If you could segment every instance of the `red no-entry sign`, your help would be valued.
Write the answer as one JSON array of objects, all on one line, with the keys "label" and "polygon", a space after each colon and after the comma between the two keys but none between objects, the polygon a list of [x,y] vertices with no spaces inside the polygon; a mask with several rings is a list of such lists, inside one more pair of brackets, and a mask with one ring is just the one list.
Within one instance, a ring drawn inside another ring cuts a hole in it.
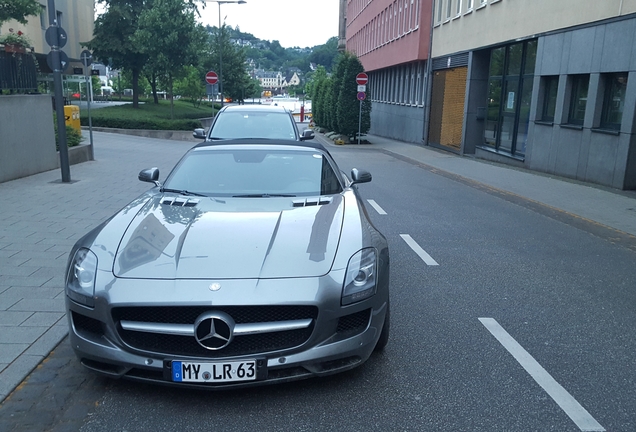
[{"label": "red no-entry sign", "polygon": [[213,85],[217,83],[218,81],[218,77],[217,73],[213,71],[210,71],[206,73],[205,79],[208,84]]},{"label": "red no-entry sign", "polygon": [[368,76],[365,72],[357,74],[356,79],[357,84],[360,85],[366,85],[368,82]]}]

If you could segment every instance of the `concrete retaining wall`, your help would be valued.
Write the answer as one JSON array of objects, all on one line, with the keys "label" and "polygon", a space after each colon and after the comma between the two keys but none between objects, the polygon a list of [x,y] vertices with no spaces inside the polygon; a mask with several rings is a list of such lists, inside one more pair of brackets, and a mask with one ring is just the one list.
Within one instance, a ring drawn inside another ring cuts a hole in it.
[{"label": "concrete retaining wall", "polygon": [[59,158],[56,152],[53,115],[50,95],[2,95],[0,99],[0,183],[58,168]]}]

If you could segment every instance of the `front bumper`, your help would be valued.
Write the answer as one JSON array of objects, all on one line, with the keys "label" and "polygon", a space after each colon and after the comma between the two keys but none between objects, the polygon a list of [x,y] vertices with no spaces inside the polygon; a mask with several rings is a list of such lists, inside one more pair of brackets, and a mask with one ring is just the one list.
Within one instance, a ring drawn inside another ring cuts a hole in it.
[{"label": "front bumper", "polygon": [[[377,308],[369,308],[353,313],[358,315],[368,310],[368,321],[364,328],[336,331],[329,337],[317,343],[312,335],[316,333],[321,334],[320,325],[327,325],[318,319],[309,341],[301,346],[277,352],[251,354],[247,356],[215,358],[190,357],[148,352],[140,352],[128,346],[116,337],[109,336],[108,328],[102,327],[102,332],[96,327],[87,329],[84,324],[78,326],[76,317],[87,310],[67,299],[67,304],[69,308],[70,342],[82,365],[98,373],[115,378],[124,378],[139,381],[195,388],[225,389],[285,382],[295,380],[328,375],[348,370],[360,365],[368,359],[373,350],[381,332],[386,312],[386,301]],[[166,371],[172,360],[209,362],[210,361],[236,361],[258,358],[259,366],[263,371],[260,380],[223,383],[174,383]]]}]

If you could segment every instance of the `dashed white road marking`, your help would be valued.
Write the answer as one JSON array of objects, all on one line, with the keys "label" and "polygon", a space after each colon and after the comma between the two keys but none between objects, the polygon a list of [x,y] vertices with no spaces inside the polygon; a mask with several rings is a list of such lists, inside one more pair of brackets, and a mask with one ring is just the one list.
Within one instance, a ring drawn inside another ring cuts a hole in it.
[{"label": "dashed white road marking", "polygon": [[427,265],[432,266],[436,266],[440,265],[424,250],[418,244],[410,235],[406,234],[400,234],[400,236]]},{"label": "dashed white road marking", "polygon": [[387,215],[387,214],[374,200],[370,199],[367,199],[368,203],[381,215]]},{"label": "dashed white road marking", "polygon": [[600,432],[605,430],[560,384],[493,318],[479,318],[480,321],[489,331],[521,365],[575,423],[581,431],[589,431]]}]

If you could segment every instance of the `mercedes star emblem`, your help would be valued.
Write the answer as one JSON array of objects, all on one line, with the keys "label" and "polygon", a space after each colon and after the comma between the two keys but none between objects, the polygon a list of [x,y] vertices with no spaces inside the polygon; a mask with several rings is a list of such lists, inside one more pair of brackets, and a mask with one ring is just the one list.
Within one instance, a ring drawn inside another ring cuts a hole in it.
[{"label": "mercedes star emblem", "polygon": [[234,320],[228,315],[222,312],[209,312],[201,315],[197,318],[194,327],[194,334],[195,338],[200,345],[209,350],[219,350],[229,345],[233,338],[233,332],[235,324]]}]

